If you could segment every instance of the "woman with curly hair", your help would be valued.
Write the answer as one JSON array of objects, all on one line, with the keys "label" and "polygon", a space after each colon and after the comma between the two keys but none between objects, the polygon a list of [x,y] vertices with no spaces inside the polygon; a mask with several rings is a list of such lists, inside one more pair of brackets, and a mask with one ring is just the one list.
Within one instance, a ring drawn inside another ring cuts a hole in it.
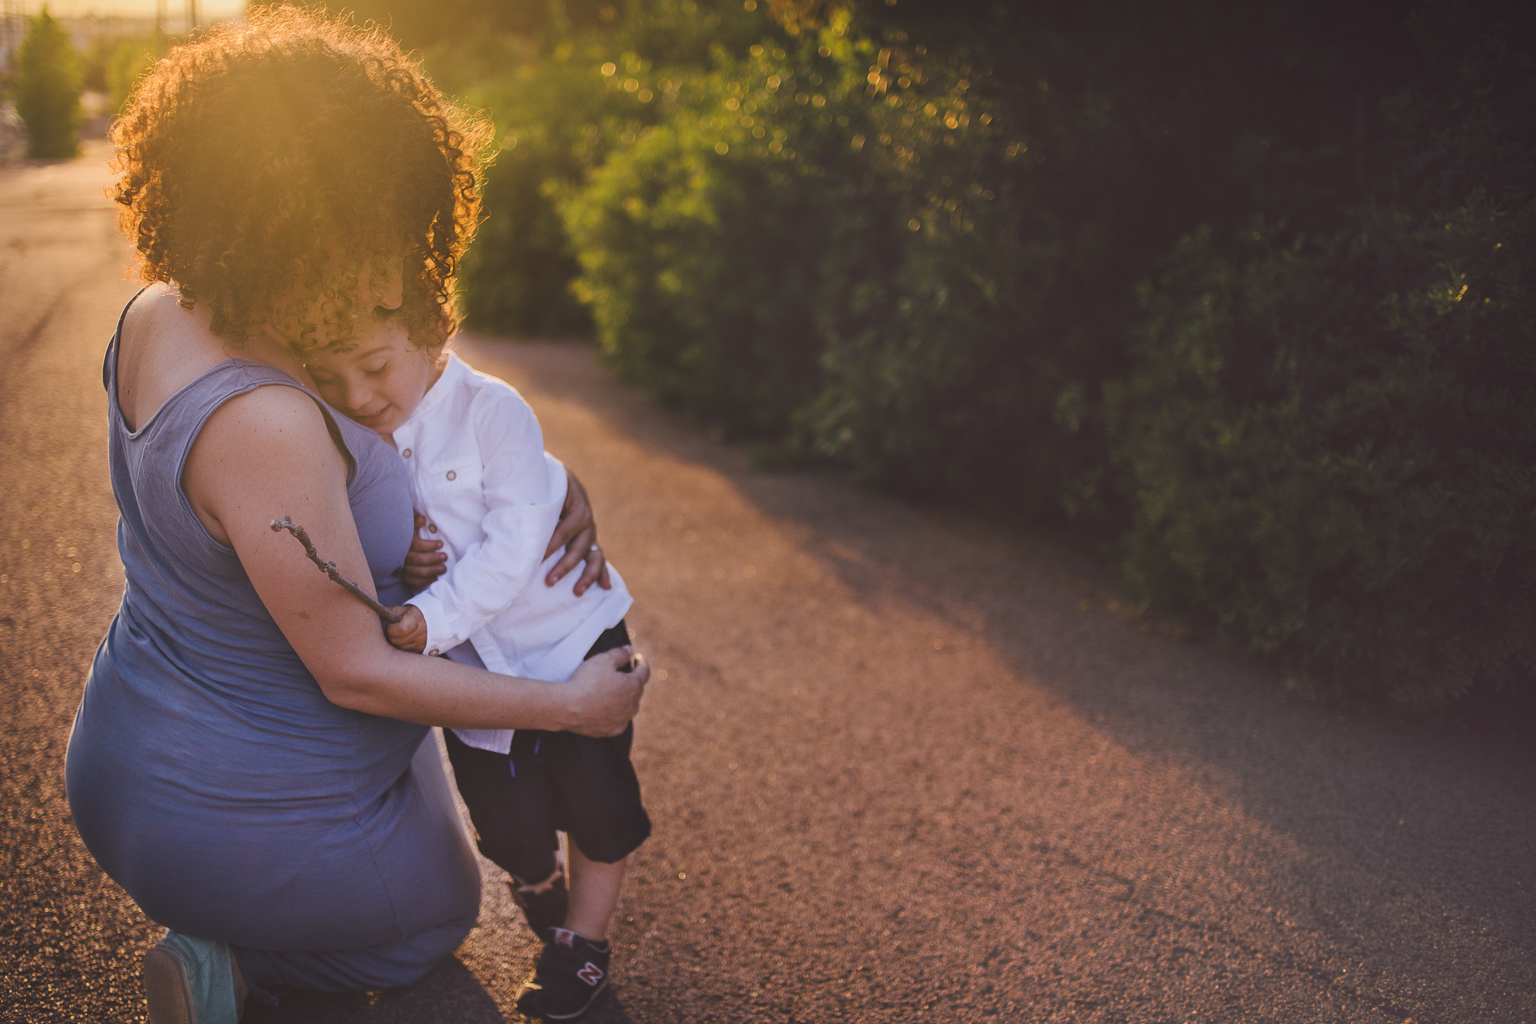
[{"label": "woman with curly hair", "polygon": [[[408,560],[422,583],[440,570],[438,556],[416,548],[402,454],[316,397],[303,360],[318,348],[348,348],[401,325],[418,345],[439,345],[453,329],[452,276],[476,221],[476,153],[486,129],[452,107],[386,37],[289,8],[259,12],[175,50],[149,73],[113,133],[119,150],[113,194],[149,285],[126,308],[106,354],[112,473],[127,589],[88,678],[67,754],[66,785],[76,826],[97,861],[168,934],[143,960],[151,1022],[234,1022],[247,994],[271,1003],[282,988],[351,992],[410,984],[459,945],[478,913],[479,875],[456,815],[427,726],[566,730],[600,737],[622,733],[636,709],[649,669],[624,649],[590,659],[566,685],[512,678],[392,649],[370,608],[327,580],[270,521],[291,514],[338,569],[390,605],[403,604]],[[549,547],[568,550],[550,582],[584,562],[582,590],[604,572],[584,495],[573,479],[570,506]]]}]

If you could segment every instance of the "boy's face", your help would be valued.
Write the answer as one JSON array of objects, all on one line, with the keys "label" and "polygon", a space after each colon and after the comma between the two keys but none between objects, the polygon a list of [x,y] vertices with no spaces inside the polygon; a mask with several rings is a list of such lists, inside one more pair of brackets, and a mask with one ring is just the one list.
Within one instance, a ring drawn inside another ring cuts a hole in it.
[{"label": "boy's face", "polygon": [[412,347],[403,326],[383,318],[355,346],[344,352],[323,349],[306,356],[305,362],[322,398],[346,416],[388,438],[411,414],[441,373],[437,350]]}]

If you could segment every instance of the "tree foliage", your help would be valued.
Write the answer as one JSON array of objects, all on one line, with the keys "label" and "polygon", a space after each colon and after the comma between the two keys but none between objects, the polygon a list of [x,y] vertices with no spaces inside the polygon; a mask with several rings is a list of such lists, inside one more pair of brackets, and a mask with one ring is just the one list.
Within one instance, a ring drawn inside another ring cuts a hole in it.
[{"label": "tree foliage", "polygon": [[139,81],[155,62],[155,40],[153,36],[123,38],[115,41],[106,58],[104,66],[104,77],[112,111],[120,113]]},{"label": "tree foliage", "polygon": [[886,488],[972,499],[1021,517],[1063,519],[1123,557],[1128,584],[1145,598],[1288,662],[1300,687],[1323,696],[1371,695],[1422,711],[1474,691],[1531,687],[1536,593],[1533,367],[1536,344],[1531,43],[1511,8],[1468,0],[1267,4],[948,0],[774,0],[748,4],[631,0],[581,26],[548,7],[515,68],[481,72],[475,91],[507,134],[487,188],[489,219],[467,273],[472,318],[503,330],[576,330],[589,314],[611,365],[673,407],[788,458],[831,460]]},{"label": "tree foliage", "polygon": [[[1443,705],[1478,687],[1526,687],[1536,670],[1536,469],[1529,457],[1536,439],[1536,298],[1536,188],[1521,170],[1533,153],[1523,123],[1536,100],[1527,59],[1478,25],[1439,69],[1444,79],[1396,94],[1385,108],[1384,163],[1372,197],[1309,229],[1261,218],[1228,233],[1204,227],[1184,237],[1141,292],[1144,310],[1133,373],[1108,389],[1112,433],[1137,495],[1126,563],[1130,582],[1146,596],[1208,618],[1219,630],[1263,650],[1279,651],[1298,667],[1300,686],[1332,695],[1375,691],[1418,710]],[[1424,32],[1444,33],[1445,26],[1426,20]]]},{"label": "tree foliage", "polygon": [[79,100],[82,84],[82,75],[79,59],[67,33],[45,8],[29,21],[29,27],[17,55],[14,86],[17,112],[26,127],[30,140],[30,155],[41,158],[65,158],[74,156],[78,150],[78,132],[83,120]]}]

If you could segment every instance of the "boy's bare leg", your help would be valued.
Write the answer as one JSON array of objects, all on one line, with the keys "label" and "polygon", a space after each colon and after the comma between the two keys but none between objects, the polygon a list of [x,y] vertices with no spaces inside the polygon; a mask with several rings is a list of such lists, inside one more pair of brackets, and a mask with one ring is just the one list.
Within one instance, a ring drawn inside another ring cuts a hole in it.
[{"label": "boy's bare leg", "polygon": [[569,907],[565,927],[588,940],[599,942],[607,940],[610,920],[617,906],[628,861],[627,857],[615,863],[606,863],[589,860],[580,850],[575,841],[568,842],[569,889]]}]

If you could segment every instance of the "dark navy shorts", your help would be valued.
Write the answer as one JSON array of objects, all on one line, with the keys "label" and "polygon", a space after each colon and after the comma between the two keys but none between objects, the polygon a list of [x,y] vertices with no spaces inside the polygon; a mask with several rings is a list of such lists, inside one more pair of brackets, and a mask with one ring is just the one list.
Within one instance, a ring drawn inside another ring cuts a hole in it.
[{"label": "dark navy shorts", "polygon": [[[469,810],[482,854],[525,884],[533,884],[548,878],[556,868],[557,831],[564,832],[590,861],[616,863],[638,848],[651,833],[651,823],[642,801],[638,780],[630,759],[633,724],[619,736],[599,738],[539,730],[516,730],[510,754],[500,754],[468,746],[447,729],[444,735],[459,791]],[[623,620],[599,636],[585,658],[629,644]]]}]

